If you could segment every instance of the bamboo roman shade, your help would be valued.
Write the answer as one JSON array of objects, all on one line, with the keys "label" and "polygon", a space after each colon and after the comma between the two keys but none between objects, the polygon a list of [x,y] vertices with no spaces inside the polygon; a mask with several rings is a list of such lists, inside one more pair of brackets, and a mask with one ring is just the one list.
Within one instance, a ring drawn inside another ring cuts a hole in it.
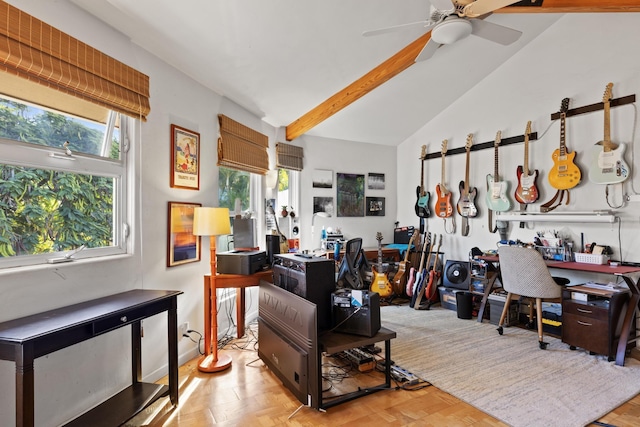
[{"label": "bamboo roman shade", "polygon": [[218,165],[264,175],[269,170],[269,163],[267,150],[268,146],[268,137],[245,126],[223,115],[218,115],[220,127],[220,137],[218,140]]},{"label": "bamboo roman shade", "polygon": [[299,171],[303,170],[303,148],[294,145],[282,143],[276,143],[276,167],[292,170]]},{"label": "bamboo roman shade", "polygon": [[37,83],[131,116],[145,120],[150,110],[149,97],[149,77],[76,39],[0,0],[0,71],[5,71]]}]

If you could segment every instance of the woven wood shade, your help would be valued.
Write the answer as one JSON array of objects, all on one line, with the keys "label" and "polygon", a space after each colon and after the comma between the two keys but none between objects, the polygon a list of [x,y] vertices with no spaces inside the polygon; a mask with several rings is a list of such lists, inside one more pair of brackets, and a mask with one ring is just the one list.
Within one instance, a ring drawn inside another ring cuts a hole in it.
[{"label": "woven wood shade", "polygon": [[110,109],[144,120],[150,111],[149,96],[149,77],[76,39],[0,0],[0,70],[13,74],[37,83],[89,101]]},{"label": "woven wood shade", "polygon": [[291,170],[300,171],[303,169],[303,148],[294,145],[282,143],[276,143],[276,163],[277,167]]},{"label": "woven wood shade", "polygon": [[220,137],[218,140],[218,166],[223,166],[245,171],[265,175],[269,168],[269,163],[267,150],[268,146],[268,137],[241,124],[223,115],[218,115],[220,126]]}]

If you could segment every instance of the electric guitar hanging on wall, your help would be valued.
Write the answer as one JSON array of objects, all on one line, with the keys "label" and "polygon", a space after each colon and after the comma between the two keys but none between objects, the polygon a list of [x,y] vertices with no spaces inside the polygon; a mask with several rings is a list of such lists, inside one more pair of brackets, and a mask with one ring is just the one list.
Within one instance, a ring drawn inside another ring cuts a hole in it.
[{"label": "electric guitar hanging on wall", "polygon": [[448,140],[445,139],[442,143],[441,149],[442,163],[442,169],[441,182],[436,186],[437,200],[435,204],[436,212],[437,216],[443,218],[448,218],[452,216],[453,212],[453,207],[451,201],[451,194],[445,185],[445,157],[447,149]]},{"label": "electric guitar hanging on wall", "polygon": [[529,204],[534,202],[539,198],[539,193],[536,184],[536,180],[538,176],[538,170],[536,169],[531,171],[528,164],[529,152],[529,136],[531,132],[531,121],[528,121],[526,127],[524,138],[524,158],[523,165],[518,166],[517,169],[518,184],[514,196],[517,202],[521,204]]},{"label": "electric guitar hanging on wall", "polygon": [[511,207],[511,200],[507,197],[508,187],[508,181],[501,181],[499,175],[499,145],[501,141],[501,131],[498,131],[494,143],[494,174],[487,175],[487,186],[486,201],[487,205],[490,210],[499,212],[508,211]]},{"label": "electric guitar hanging on wall", "polygon": [[575,152],[567,153],[566,140],[566,129],[565,122],[569,104],[569,98],[564,98],[561,103],[560,114],[561,123],[560,136],[560,148],[553,151],[552,158],[554,165],[550,170],[548,174],[548,179],[552,187],[561,190],[567,190],[573,188],[578,185],[581,179],[581,170],[574,164]]},{"label": "electric guitar hanging on wall", "polygon": [[457,212],[463,217],[477,217],[478,211],[474,203],[475,198],[477,194],[477,188],[469,186],[470,151],[473,144],[473,135],[469,134],[465,145],[466,153],[466,157],[465,180],[459,182],[460,196],[457,205]]},{"label": "electric guitar hanging on wall", "polygon": [[625,162],[623,157],[625,149],[625,144],[621,143],[612,143],[610,136],[610,100],[612,96],[612,91],[613,83],[608,83],[603,97],[604,109],[604,139],[593,146],[592,153],[592,159],[591,166],[589,170],[589,180],[594,183],[599,184],[613,184],[622,182],[627,179],[629,172],[629,167]]},{"label": "electric guitar hanging on wall", "polygon": [[382,252],[382,247],[381,242],[383,238],[382,234],[379,232],[377,232],[376,237],[378,244],[378,259],[377,266],[372,266],[372,270],[373,276],[370,287],[370,291],[380,294],[380,297],[385,298],[391,296],[393,292],[392,286],[391,285],[386,274],[381,271],[383,271]]},{"label": "electric guitar hanging on wall", "polygon": [[417,187],[416,191],[417,199],[415,206],[415,211],[417,216],[421,218],[426,218],[430,216],[429,205],[428,207],[430,197],[429,193],[425,190],[424,181],[424,159],[426,155],[426,145],[422,145],[421,156],[420,155],[421,165],[421,184]]}]

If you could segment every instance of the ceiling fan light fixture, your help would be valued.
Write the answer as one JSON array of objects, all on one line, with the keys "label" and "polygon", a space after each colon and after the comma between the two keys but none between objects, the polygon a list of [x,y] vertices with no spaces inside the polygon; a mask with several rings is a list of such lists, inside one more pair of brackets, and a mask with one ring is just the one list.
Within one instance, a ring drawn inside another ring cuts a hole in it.
[{"label": "ceiling fan light fixture", "polygon": [[441,44],[451,44],[470,35],[472,31],[472,24],[467,20],[459,18],[449,18],[436,26],[432,31],[431,38],[434,42]]}]

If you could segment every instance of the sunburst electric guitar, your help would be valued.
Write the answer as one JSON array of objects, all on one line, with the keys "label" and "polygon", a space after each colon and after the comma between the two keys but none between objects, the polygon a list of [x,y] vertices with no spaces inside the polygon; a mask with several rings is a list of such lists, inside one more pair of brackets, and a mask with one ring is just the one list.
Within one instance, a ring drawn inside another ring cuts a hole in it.
[{"label": "sunburst electric guitar", "polygon": [[592,159],[591,166],[589,170],[589,180],[594,183],[599,184],[613,184],[622,182],[627,179],[629,172],[629,167],[625,162],[623,157],[625,149],[625,144],[621,143],[612,143],[610,136],[610,101],[612,94],[613,83],[608,83],[603,97],[604,109],[604,139],[593,146],[592,153]]},{"label": "sunburst electric guitar", "polygon": [[529,167],[529,136],[531,132],[531,121],[528,121],[526,127],[524,138],[524,158],[523,165],[517,166],[517,172],[518,184],[514,196],[516,201],[521,204],[529,204],[534,202],[539,198],[539,194],[536,183],[538,175],[538,169],[530,170]]},{"label": "sunburst electric guitar", "polygon": [[430,194],[425,190],[424,181],[424,160],[426,153],[426,146],[423,144],[420,158],[421,162],[421,184],[417,187],[416,191],[417,199],[415,206],[415,211],[417,216],[421,218],[426,218],[430,216],[429,203]]},{"label": "sunburst electric guitar", "polygon": [[569,104],[569,97],[562,100],[560,111],[561,126],[560,133],[560,147],[553,152],[552,157],[554,165],[550,170],[548,174],[548,179],[552,187],[561,190],[567,190],[573,188],[578,185],[581,179],[581,170],[574,164],[575,152],[567,153],[566,140],[566,131],[565,122]]},{"label": "sunburst electric guitar", "polygon": [[448,140],[445,139],[442,143],[441,149],[442,163],[442,169],[441,182],[436,187],[437,199],[435,205],[437,217],[448,218],[453,214],[453,207],[451,201],[451,194],[445,185],[445,157],[447,149]]},{"label": "sunburst electric guitar", "polygon": [[499,145],[501,141],[501,131],[498,131],[494,143],[494,174],[487,175],[487,186],[486,201],[487,205],[490,210],[499,212],[508,211],[511,207],[511,202],[507,195],[508,191],[508,181],[501,181],[499,175]]},{"label": "sunburst electric guitar", "polygon": [[392,286],[391,285],[386,274],[382,272],[383,268],[382,257],[382,247],[381,242],[383,238],[382,234],[379,232],[375,235],[378,242],[378,261],[377,266],[372,266],[372,270],[373,276],[370,287],[370,291],[378,293],[383,298],[391,296],[393,292]]}]

